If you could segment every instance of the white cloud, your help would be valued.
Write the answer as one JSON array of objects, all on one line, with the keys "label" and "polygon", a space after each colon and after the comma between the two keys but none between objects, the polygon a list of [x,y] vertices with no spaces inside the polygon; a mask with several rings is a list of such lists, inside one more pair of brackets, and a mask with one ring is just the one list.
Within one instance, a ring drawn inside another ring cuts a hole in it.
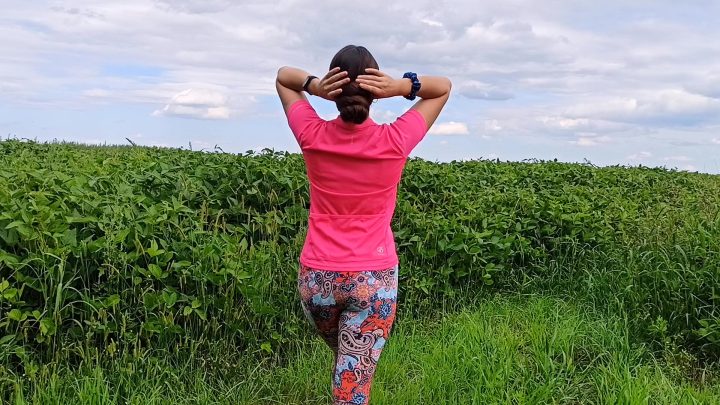
[{"label": "white cloud", "polygon": [[468,38],[475,41],[490,43],[504,43],[515,40],[520,37],[531,40],[535,40],[539,38],[535,33],[531,24],[525,22],[509,19],[511,20],[493,20],[488,23],[484,22],[478,22],[465,29],[465,33]]},{"label": "white cloud", "polygon": [[339,114],[338,112],[328,112],[330,113],[322,112],[318,112],[319,117],[327,121],[333,120],[337,118]]},{"label": "white cloud", "polygon": [[628,159],[632,161],[640,161],[645,160],[652,157],[653,155],[651,152],[643,151],[627,156],[627,160]]},{"label": "white cloud", "polygon": [[395,112],[378,108],[372,107],[370,109],[370,116],[375,122],[380,123],[393,123],[398,116]]},{"label": "white cloud", "polygon": [[248,150],[251,151],[257,154],[262,153],[264,150],[269,149],[273,150],[276,149],[271,146],[261,145],[257,145],[253,147]]},{"label": "white cloud", "polygon": [[195,140],[191,140],[189,145],[192,145],[193,150],[213,150],[214,146],[215,145],[205,140],[201,140],[193,139]]},{"label": "white cloud", "polygon": [[539,121],[547,126],[552,128],[563,129],[576,129],[586,127],[588,127],[590,120],[586,118],[576,118],[557,117],[545,116],[543,117],[539,117]]},{"label": "white cloud", "polygon": [[496,86],[472,80],[464,83],[457,89],[458,93],[466,97],[473,99],[477,99],[499,101],[508,100],[513,98],[513,94],[509,91],[498,88]]},{"label": "white cloud", "polygon": [[689,80],[685,87],[690,92],[695,93],[720,100],[720,74],[709,72],[705,72],[698,74],[690,80]]},{"label": "white cloud", "polygon": [[574,140],[569,143],[582,147],[588,147],[597,146],[609,143],[612,141],[612,138],[605,136],[581,136]]},{"label": "white cloud", "polygon": [[688,121],[693,122],[699,122],[706,119],[713,119],[720,111],[720,101],[711,98],[681,90],[662,90],[653,92],[647,92],[640,97],[624,98],[613,98],[601,99],[591,103],[585,103],[570,107],[565,111],[569,117],[587,117],[612,121],[625,122],[640,122],[655,121],[666,122],[671,121],[683,123]]},{"label": "white cloud", "polygon": [[215,91],[203,89],[188,89],[179,93],[173,97],[171,103],[192,106],[219,106],[227,104],[227,96],[221,93]]},{"label": "white cloud", "polygon": [[95,88],[91,89],[90,89],[83,91],[83,95],[93,98],[107,98],[111,96],[112,94],[111,92],[105,89]]},{"label": "white cloud", "polygon": [[440,22],[427,18],[422,18],[420,21],[425,24],[432,27],[443,27],[443,24]]},{"label": "white cloud", "polygon": [[157,0],[157,1],[170,9],[187,13],[213,13],[223,11],[230,7],[233,3],[229,0],[175,0],[171,1],[165,0]]},{"label": "white cloud", "polygon": [[491,119],[493,120],[485,120],[484,123],[484,127],[485,131],[492,132],[500,131],[504,128],[500,125],[499,121],[495,119]]},{"label": "white cloud", "polygon": [[438,135],[464,135],[469,134],[468,127],[466,123],[450,121],[451,122],[439,123],[435,123],[432,127],[428,132],[429,134]]},{"label": "white cloud", "polygon": [[714,144],[720,145],[720,138],[714,138],[710,141]]},{"label": "white cloud", "polygon": [[175,95],[167,105],[161,109],[152,112],[154,116],[173,116],[206,119],[226,119],[230,118],[230,110],[227,105],[228,99],[224,94],[212,90],[204,89],[187,89]]},{"label": "white cloud", "polygon": [[693,160],[687,156],[683,155],[677,155],[675,156],[669,156],[663,157],[662,161],[663,160],[665,161],[682,162],[687,162]]}]

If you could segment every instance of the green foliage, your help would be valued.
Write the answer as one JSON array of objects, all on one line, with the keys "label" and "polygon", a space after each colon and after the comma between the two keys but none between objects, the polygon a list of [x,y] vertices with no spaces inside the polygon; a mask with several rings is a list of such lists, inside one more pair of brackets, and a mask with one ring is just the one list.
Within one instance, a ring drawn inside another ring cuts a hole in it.
[{"label": "green foliage", "polygon": [[[203,353],[209,342],[223,340],[229,349],[260,356],[280,356],[287,343],[309,333],[294,290],[297,261],[306,230],[308,191],[302,156],[268,151],[238,155],[140,147],[104,147],[0,141],[0,363],[28,372],[37,362],[56,360],[89,361],[100,356],[137,356],[145,351]],[[715,176],[641,168],[597,168],[586,165],[553,163],[456,162],[441,164],[411,159],[406,169],[393,225],[401,258],[401,311],[416,316],[432,313],[440,301],[459,301],[490,290],[584,292],[596,302],[619,305],[631,315],[638,334],[661,344],[670,339],[714,356],[720,353],[720,316],[716,310],[720,296],[720,180]]]},{"label": "green foliage", "polygon": [[[648,360],[646,346],[628,342],[627,326],[622,318],[601,316],[564,300],[540,296],[507,296],[486,298],[458,313],[445,316],[437,322],[423,322],[403,317],[395,324],[390,341],[384,348],[373,383],[371,404],[717,404],[720,400],[720,385],[716,376],[697,366],[691,357],[682,357],[669,366]],[[225,353],[231,359],[223,370],[212,370],[194,363],[178,362],[173,358],[162,358],[155,361],[112,362],[103,368],[92,364],[80,367],[63,367],[48,372],[45,364],[40,367],[41,381],[19,381],[10,391],[15,392],[13,404],[121,404],[136,405],[169,404],[186,405],[327,404],[332,402],[329,380],[333,361],[331,352],[319,338],[289,349],[286,363],[273,365],[254,359],[232,359],[233,353]],[[695,371],[695,379],[674,379],[675,372],[687,367]]]}]

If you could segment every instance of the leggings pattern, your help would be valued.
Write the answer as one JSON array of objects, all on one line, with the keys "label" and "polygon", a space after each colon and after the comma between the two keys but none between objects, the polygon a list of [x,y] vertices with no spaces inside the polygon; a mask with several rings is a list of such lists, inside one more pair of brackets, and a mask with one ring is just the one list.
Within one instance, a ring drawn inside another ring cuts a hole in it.
[{"label": "leggings pattern", "polygon": [[298,286],[305,315],[334,353],[335,363],[332,378],[333,393],[335,404],[348,404],[359,405],[368,403],[372,379],[382,350],[388,338],[395,316],[397,299],[398,267],[377,271],[346,272],[316,270],[301,265],[298,276]]}]

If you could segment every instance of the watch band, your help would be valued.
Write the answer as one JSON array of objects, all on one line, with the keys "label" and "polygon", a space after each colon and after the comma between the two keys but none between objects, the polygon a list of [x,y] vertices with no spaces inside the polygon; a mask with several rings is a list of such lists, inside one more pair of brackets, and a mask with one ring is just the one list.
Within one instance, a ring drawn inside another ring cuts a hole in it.
[{"label": "watch band", "polygon": [[313,94],[309,91],[309,86],[311,82],[313,79],[317,79],[317,77],[312,75],[309,75],[305,80],[305,81],[302,87],[304,91],[311,95]]}]

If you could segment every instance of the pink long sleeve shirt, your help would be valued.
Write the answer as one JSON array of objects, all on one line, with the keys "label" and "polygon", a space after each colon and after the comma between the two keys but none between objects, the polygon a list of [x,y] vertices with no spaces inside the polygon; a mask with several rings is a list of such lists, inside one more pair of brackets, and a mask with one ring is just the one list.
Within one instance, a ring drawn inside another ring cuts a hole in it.
[{"label": "pink long sleeve shirt", "polygon": [[347,124],[339,117],[329,122],[320,118],[307,100],[301,100],[292,104],[288,112],[288,123],[302,150],[310,186],[310,208],[308,230],[300,259],[301,265],[322,270],[345,271],[381,270],[396,266],[398,262],[393,233],[390,224],[395,209],[398,185],[409,154],[425,135],[428,128],[420,112],[410,109],[391,124],[379,125],[369,118],[361,124]]}]

